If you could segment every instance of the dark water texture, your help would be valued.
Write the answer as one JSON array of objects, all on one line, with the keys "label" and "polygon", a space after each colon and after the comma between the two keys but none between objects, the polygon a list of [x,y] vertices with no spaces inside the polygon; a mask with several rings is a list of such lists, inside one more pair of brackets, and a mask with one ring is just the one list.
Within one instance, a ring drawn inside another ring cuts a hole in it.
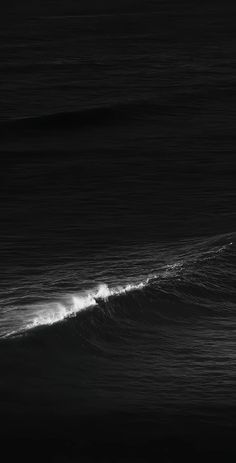
[{"label": "dark water texture", "polygon": [[209,2],[203,6],[188,7],[182,2],[178,7],[161,3],[150,12],[73,15],[32,15],[2,25],[0,51],[1,111],[0,118],[1,154],[0,189],[0,401],[2,432],[8,452],[14,438],[17,447],[11,454],[25,453],[25,458],[45,459],[46,443],[49,448],[47,457],[53,461],[102,460],[151,460],[152,452],[159,461],[174,461],[179,455],[185,460],[229,458],[234,448],[235,416],[235,363],[236,359],[235,220],[235,41],[233,9]]}]

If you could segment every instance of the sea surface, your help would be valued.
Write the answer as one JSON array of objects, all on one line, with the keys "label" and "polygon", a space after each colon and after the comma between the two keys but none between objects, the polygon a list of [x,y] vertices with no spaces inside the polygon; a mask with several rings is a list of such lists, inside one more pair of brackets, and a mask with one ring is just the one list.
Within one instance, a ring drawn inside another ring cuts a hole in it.
[{"label": "sea surface", "polygon": [[150,11],[72,14],[32,14],[2,22],[0,50],[0,134],[1,146],[0,201],[0,391],[1,433],[10,455],[22,451],[24,457],[45,459],[45,441],[49,447],[49,461],[152,461],[151,450],[156,461],[173,462],[179,454],[184,461],[198,461],[204,454],[208,460],[232,451],[236,426],[236,149],[235,122],[236,43],[233,9],[208,2],[202,6],[161,2]]}]

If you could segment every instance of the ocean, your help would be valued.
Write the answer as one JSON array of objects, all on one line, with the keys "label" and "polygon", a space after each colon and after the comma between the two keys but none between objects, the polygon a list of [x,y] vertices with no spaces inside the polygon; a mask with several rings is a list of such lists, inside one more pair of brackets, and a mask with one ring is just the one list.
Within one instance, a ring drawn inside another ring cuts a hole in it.
[{"label": "ocean", "polygon": [[11,459],[63,461],[162,461],[214,461],[218,458],[233,461],[236,424],[236,226],[235,177],[236,172],[235,103],[236,36],[234,32],[234,7],[207,2],[203,5],[161,2],[148,10],[139,6],[136,11],[62,12],[42,11],[2,21],[0,52],[0,136],[1,142],[0,199],[0,379],[1,443]]}]

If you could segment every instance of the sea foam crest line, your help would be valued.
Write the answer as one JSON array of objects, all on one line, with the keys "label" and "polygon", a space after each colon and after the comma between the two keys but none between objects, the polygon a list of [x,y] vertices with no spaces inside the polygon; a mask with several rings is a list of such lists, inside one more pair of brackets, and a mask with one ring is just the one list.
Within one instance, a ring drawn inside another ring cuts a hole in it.
[{"label": "sea foam crest line", "polygon": [[109,288],[107,284],[101,284],[97,287],[90,290],[84,291],[76,295],[72,295],[69,301],[61,302],[53,302],[38,306],[37,311],[32,321],[26,325],[26,330],[27,330],[44,325],[51,325],[67,318],[75,315],[79,312],[86,309],[91,308],[99,304],[99,300],[107,301],[112,296],[124,294],[132,291],[139,290],[147,286],[151,279],[150,277],[145,280],[136,284],[128,284],[125,286],[121,286],[113,288]]}]

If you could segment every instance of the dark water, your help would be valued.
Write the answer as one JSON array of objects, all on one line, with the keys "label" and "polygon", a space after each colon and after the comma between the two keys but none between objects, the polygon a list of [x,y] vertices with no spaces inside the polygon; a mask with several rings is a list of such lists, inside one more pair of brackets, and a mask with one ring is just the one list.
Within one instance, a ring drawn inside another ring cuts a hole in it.
[{"label": "dark water", "polygon": [[1,134],[0,329],[0,399],[2,432],[9,451],[13,438],[24,457],[38,449],[35,458],[45,458],[45,441],[49,446],[48,458],[63,461],[95,458],[99,460],[151,460],[152,452],[159,461],[174,461],[177,456],[196,461],[204,456],[228,455],[232,451],[235,428],[236,305],[235,152],[235,41],[233,11],[209,3],[206,7],[156,7],[154,13],[92,15],[34,16],[4,24],[1,31]]}]

